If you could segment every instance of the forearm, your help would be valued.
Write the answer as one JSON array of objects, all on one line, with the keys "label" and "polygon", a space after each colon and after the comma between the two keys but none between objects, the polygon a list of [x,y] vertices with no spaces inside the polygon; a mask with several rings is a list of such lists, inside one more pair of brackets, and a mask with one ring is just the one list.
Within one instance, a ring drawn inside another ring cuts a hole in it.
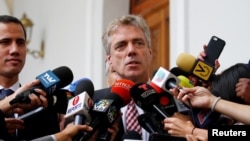
[{"label": "forearm", "polygon": [[250,124],[250,107],[249,105],[245,105],[236,103],[229,101],[221,99],[220,99],[214,107],[214,110],[218,112],[228,116],[236,120],[237,121],[241,122],[245,124]]},{"label": "forearm", "polygon": [[52,135],[49,135],[35,139],[31,140],[32,141],[59,141],[57,140],[56,140],[54,136]]},{"label": "forearm", "polygon": [[4,114],[5,114],[9,112],[12,108],[13,107],[9,104],[9,100],[10,102],[13,98],[13,96],[9,96],[7,97],[0,102],[0,111],[1,109]]},{"label": "forearm", "polygon": [[194,128],[193,132],[192,132],[194,136],[199,136],[208,137],[208,130],[200,128]]},{"label": "forearm", "polygon": [[72,139],[72,137],[71,136],[67,134],[62,131],[60,132],[59,132],[55,134],[54,135],[54,136],[56,140],[57,141],[71,141]]}]

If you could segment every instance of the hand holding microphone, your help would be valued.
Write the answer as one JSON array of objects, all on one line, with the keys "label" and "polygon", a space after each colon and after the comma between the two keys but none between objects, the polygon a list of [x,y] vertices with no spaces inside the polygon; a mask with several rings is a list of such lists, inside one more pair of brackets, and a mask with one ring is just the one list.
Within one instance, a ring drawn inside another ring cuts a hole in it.
[{"label": "hand holding microphone", "polygon": [[[226,42],[220,38],[215,36],[212,36],[207,46],[204,46],[204,51],[203,51],[199,54],[198,59],[197,59],[191,55],[184,53],[180,54],[176,61],[177,66],[181,69],[196,77],[205,82],[207,82],[214,78],[212,77],[220,65],[218,61],[218,59],[225,46]],[[194,83],[195,86],[198,84]]]},{"label": "hand holding microphone", "polygon": [[68,105],[66,113],[65,118],[70,120],[74,119],[74,124],[81,125],[79,124],[89,123],[91,120],[91,116],[89,113],[93,106],[92,95],[93,97],[94,87],[92,81],[86,78],[84,78],[82,79],[76,83],[74,84],[76,84],[74,93],[75,97],[71,98],[68,102]]},{"label": "hand holding microphone", "polygon": [[89,125],[89,126],[93,127],[93,131],[84,133],[80,140],[86,140],[90,138],[97,130],[99,130],[99,134],[97,136],[97,140],[108,140],[112,136],[111,135],[107,133],[107,128],[108,128],[113,125],[113,124],[120,116],[120,108],[123,106],[127,105],[131,99],[130,94],[130,89],[134,84],[132,81],[123,79],[119,79],[121,80],[118,80],[113,84],[111,89],[111,93],[105,95],[105,98],[99,99],[98,100],[94,102],[94,105],[90,112],[92,119]]},{"label": "hand holding microphone", "polygon": [[69,84],[70,84],[73,79],[73,74],[71,70],[67,67],[66,66],[62,66],[62,67],[57,68],[52,71],[49,70],[37,76],[36,79],[40,80],[40,84],[33,87],[27,90],[22,92],[19,94],[12,100],[10,102],[11,105],[19,102],[20,103],[29,103],[30,101],[30,99],[28,97],[30,93],[35,93],[34,89],[37,88],[43,89],[47,94],[47,97],[52,95],[56,89],[58,89],[64,87]]},{"label": "hand holding microphone", "polygon": [[[179,85],[179,84],[181,80],[174,75],[170,72],[162,67],[160,67],[152,79],[151,84],[154,88],[155,90],[160,91],[165,91],[171,93],[170,90],[171,89],[177,87],[179,91],[182,88]],[[183,113],[189,112],[190,109],[180,101],[178,100],[174,97],[173,99],[174,99],[177,109],[178,112],[182,112]]]},{"label": "hand holding microphone", "polygon": [[[26,90],[21,92],[14,97],[9,103],[11,105],[18,103],[26,103],[26,104],[31,102],[30,95],[33,96],[30,94],[36,94],[36,91],[39,92],[39,88],[40,89],[46,92],[46,97],[48,102],[48,106],[53,106],[57,103],[56,99],[66,100],[66,95],[65,93],[61,94],[59,94],[57,92],[61,90],[58,89],[64,87],[67,85],[73,80],[73,74],[71,70],[67,67],[65,66],[61,66],[63,67],[59,67],[52,71],[49,70],[37,76],[37,78],[40,82],[41,83],[37,84],[30,88]],[[21,119],[25,119],[35,115],[40,112],[45,108],[41,106],[37,108],[27,113],[18,118]],[[65,107],[66,102],[65,101],[64,106],[62,104],[61,106]],[[54,97],[54,93],[56,93],[58,95]]]},{"label": "hand holding microphone", "polygon": [[[185,53],[181,53],[178,57],[176,61],[177,66],[182,70],[192,75],[205,82],[206,82],[212,79],[215,72],[215,70],[214,66],[211,65],[206,62],[199,59],[197,59],[193,56],[189,54]],[[195,83],[194,85],[196,85]]]},{"label": "hand holding microphone", "polygon": [[[35,89],[36,93],[37,94],[31,94],[30,93],[29,98],[31,102],[26,104],[27,103],[16,103],[12,105],[8,103],[15,97],[15,96],[28,89],[40,83],[39,80],[35,80],[31,82],[24,85],[17,90],[16,91],[16,92],[2,100],[1,102],[0,100],[0,109],[7,115],[14,114],[9,111],[16,113],[20,113],[20,114],[24,112],[25,110],[29,110],[34,108],[38,106],[41,106],[46,108],[48,106],[48,102],[46,98],[46,94],[43,90],[39,89]],[[17,108],[19,109],[16,109]]]}]

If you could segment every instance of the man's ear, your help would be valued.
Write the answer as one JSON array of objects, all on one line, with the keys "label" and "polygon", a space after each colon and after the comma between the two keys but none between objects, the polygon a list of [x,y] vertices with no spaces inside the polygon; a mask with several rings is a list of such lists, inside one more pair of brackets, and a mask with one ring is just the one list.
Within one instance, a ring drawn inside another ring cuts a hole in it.
[{"label": "man's ear", "polygon": [[150,47],[149,51],[150,57],[149,56],[150,62],[151,62],[153,58],[152,53],[152,49]]},{"label": "man's ear", "polygon": [[110,55],[106,55],[106,60],[109,65],[111,65],[112,64],[111,57]]}]

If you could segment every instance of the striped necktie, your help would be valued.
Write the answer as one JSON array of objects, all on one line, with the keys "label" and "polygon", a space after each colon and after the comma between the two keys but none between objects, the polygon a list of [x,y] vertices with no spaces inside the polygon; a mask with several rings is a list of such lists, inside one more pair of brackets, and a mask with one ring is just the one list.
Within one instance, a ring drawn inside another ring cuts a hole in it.
[{"label": "striped necktie", "polygon": [[136,108],[136,106],[133,100],[132,99],[128,105],[127,104],[126,116],[125,114],[126,120],[127,131],[135,131],[139,133],[140,135],[142,134],[142,130],[137,118],[139,116],[138,112]]}]

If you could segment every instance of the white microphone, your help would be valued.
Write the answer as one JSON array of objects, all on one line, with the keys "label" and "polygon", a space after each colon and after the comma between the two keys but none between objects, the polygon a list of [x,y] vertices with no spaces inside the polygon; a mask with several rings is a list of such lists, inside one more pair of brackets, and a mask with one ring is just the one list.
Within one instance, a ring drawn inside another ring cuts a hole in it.
[{"label": "white microphone", "polygon": [[179,85],[180,80],[174,75],[170,72],[162,67],[160,67],[155,74],[151,82],[152,83],[162,89],[168,92],[169,92],[169,89],[175,87],[178,83]]},{"label": "white microphone", "polygon": [[[170,93],[169,89],[174,88],[176,85],[177,87],[180,82],[180,79],[167,70],[162,67],[160,67],[157,71],[152,79],[151,83],[149,84],[157,91],[159,91],[159,89],[163,90]],[[180,112],[184,113],[189,111],[189,108],[186,106],[180,101],[174,97],[174,101],[175,101],[178,112]]]},{"label": "white microphone", "polygon": [[83,124],[83,120],[86,123],[90,123],[91,119],[91,117],[89,113],[89,110],[91,110],[93,106],[93,101],[89,95],[86,91],[85,91],[80,94],[77,95],[69,100],[67,110],[65,116],[66,119],[74,120],[74,124],[79,125]]}]

